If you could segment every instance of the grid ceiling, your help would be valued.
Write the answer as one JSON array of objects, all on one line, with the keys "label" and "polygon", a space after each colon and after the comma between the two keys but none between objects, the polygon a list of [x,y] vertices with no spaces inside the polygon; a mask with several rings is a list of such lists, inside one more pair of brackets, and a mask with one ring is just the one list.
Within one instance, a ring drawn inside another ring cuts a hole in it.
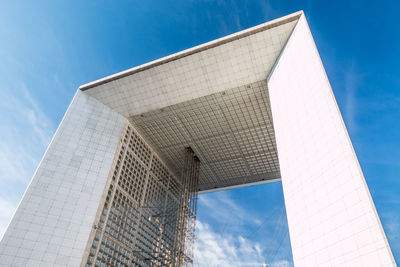
[{"label": "grid ceiling", "polygon": [[280,174],[267,90],[266,80],[302,13],[298,12],[290,15],[222,38],[84,85],[80,89],[130,120],[177,175],[181,173],[185,146],[191,146],[201,160],[200,183],[200,191],[245,184],[280,178]]},{"label": "grid ceiling", "polygon": [[280,178],[279,166],[268,96],[266,80],[253,83],[210,95],[139,115],[133,116],[129,119],[137,129],[157,151],[178,176],[183,168],[184,147],[191,146],[201,161],[200,182],[199,189],[204,190],[244,184]]}]

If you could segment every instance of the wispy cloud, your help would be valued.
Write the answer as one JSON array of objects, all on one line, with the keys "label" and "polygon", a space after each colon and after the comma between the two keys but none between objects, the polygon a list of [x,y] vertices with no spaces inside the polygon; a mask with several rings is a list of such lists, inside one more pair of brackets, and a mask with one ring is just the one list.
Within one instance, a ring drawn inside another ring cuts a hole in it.
[{"label": "wispy cloud", "polygon": [[38,104],[29,92],[23,83],[17,89],[21,96],[13,94],[6,90],[1,93],[0,112],[8,117],[2,120],[0,148],[0,180],[18,180],[27,182],[30,178],[27,174],[32,172],[32,165],[35,165],[39,159],[38,157],[47,146],[54,130],[54,126],[48,116],[43,112]]},{"label": "wispy cloud", "polygon": [[0,240],[1,240],[4,233],[4,231],[7,226],[10,219],[16,207],[15,203],[13,203],[5,199],[1,198],[0,199]]},{"label": "wispy cloud", "polygon": [[46,146],[49,142],[54,128],[50,120],[42,110],[26,88],[26,86],[22,86],[23,95],[27,105],[25,107],[22,111],[26,116],[31,127],[39,140],[38,140],[42,146],[44,145]]},{"label": "wispy cloud", "polygon": [[[240,235],[227,235],[223,236],[213,231],[209,224],[198,221],[197,224],[197,234],[195,256],[195,266],[232,266],[230,267],[240,266],[244,267],[249,266],[255,266],[260,267],[265,262],[266,248],[261,244],[250,239],[248,239]],[[278,267],[282,267],[293,266],[288,260],[276,260],[278,261],[268,262],[269,266]]]},{"label": "wispy cloud", "polygon": [[[228,192],[221,192],[211,195],[201,195],[199,199],[199,205],[208,210],[213,211],[208,213],[213,219],[219,222],[229,224],[229,221],[234,222],[234,224],[239,225],[244,224],[249,225],[247,224],[257,225],[261,223],[259,219],[241,206],[235,201],[231,198]],[[229,218],[229,220],[226,219]]]},{"label": "wispy cloud", "polygon": [[229,235],[223,236],[214,232],[208,224],[199,221],[197,224],[197,233],[195,266],[261,266],[264,261],[262,247],[257,243],[240,236],[235,236]]},{"label": "wispy cloud", "polygon": [[272,267],[288,267],[293,265],[288,261],[286,260],[282,260],[280,261],[273,262],[273,263],[268,266]]},{"label": "wispy cloud", "polygon": [[358,83],[358,78],[355,67],[354,62],[348,68],[345,75],[345,103],[344,114],[346,123],[349,130],[353,132],[357,131],[356,115],[357,105],[357,101],[356,94]]},{"label": "wispy cloud", "polygon": [[260,7],[260,10],[263,15],[265,21],[267,21],[271,19],[272,17],[276,17],[279,16],[277,11],[273,8],[269,0],[259,0],[258,3]]},{"label": "wispy cloud", "polygon": [[[393,253],[395,256],[399,254],[400,248],[400,214],[391,208],[384,211],[384,212],[380,213],[380,217],[387,236],[389,242]],[[388,206],[392,206],[398,207],[399,205],[399,201],[400,200],[396,199],[395,203],[389,204],[388,202]]]},{"label": "wispy cloud", "polygon": [[13,86],[8,86],[0,92],[0,112],[2,116],[0,120],[0,186],[2,189],[0,192],[0,235],[1,237],[8,223],[27,184],[31,178],[38,163],[50,140],[55,127],[47,115],[44,113],[39,104],[30,93],[25,84],[21,83]]},{"label": "wispy cloud", "polygon": [[223,192],[201,195],[199,201],[199,211],[207,211],[204,217],[200,219],[197,226],[196,253],[196,266],[230,266],[261,266],[267,258],[269,266],[292,266],[291,262],[287,260],[290,256],[290,246],[287,234],[287,226],[284,214],[280,206],[271,207],[270,211],[268,212],[258,210],[257,213],[246,208],[246,204],[234,198],[230,191],[223,191]]}]

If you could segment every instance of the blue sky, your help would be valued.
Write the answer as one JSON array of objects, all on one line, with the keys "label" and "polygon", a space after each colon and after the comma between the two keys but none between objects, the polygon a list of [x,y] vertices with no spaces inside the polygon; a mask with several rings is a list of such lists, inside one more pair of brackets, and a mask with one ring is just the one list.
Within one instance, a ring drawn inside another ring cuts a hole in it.
[{"label": "blue sky", "polygon": [[[5,229],[75,91],[79,85],[264,22],[300,10],[304,10],[368,184],[396,260],[400,261],[400,68],[400,32],[397,19],[400,6],[399,1],[320,1],[316,0],[244,1],[190,1],[186,0],[178,1],[39,1],[1,1],[0,9],[0,234]],[[292,262],[280,182],[261,186],[204,195],[200,198],[196,265],[203,266],[259,266],[266,258],[274,266],[291,266]]]}]

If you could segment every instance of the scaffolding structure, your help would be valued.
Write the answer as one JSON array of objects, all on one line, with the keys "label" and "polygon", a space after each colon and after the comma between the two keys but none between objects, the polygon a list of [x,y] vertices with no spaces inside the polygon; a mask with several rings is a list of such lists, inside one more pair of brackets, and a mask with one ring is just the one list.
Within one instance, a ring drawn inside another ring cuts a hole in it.
[{"label": "scaffolding structure", "polygon": [[169,170],[160,158],[130,124],[128,124],[121,138],[107,186],[88,242],[83,266],[177,266],[193,266],[195,237],[195,230],[200,163],[193,150],[189,147],[181,149],[185,156],[184,166],[180,179]]},{"label": "scaffolding structure", "polygon": [[179,220],[177,232],[179,238],[177,244],[179,262],[183,262],[183,266],[193,266],[195,237],[195,229],[197,209],[197,203],[198,195],[197,193],[200,163],[199,159],[195,155],[193,151],[190,147],[185,148],[184,167],[182,175],[183,185],[183,193],[181,199],[179,215]]}]

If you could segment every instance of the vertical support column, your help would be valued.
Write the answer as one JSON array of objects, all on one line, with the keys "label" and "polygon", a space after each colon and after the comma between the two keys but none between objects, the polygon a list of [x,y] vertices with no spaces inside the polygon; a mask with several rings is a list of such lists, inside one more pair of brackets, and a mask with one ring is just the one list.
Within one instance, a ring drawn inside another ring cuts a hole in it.
[{"label": "vertical support column", "polygon": [[394,260],[354,151],[307,24],[304,15],[302,15],[268,81],[268,85],[282,179],[294,263],[296,267],[329,266],[395,266]]},{"label": "vertical support column", "polygon": [[71,266],[79,266],[83,256],[85,249],[108,176],[121,133],[126,119],[116,112],[85,93],[78,90],[37,169],[0,244],[0,252],[1,264],[8,266],[52,266],[56,265]]},{"label": "vertical support column", "polygon": [[192,149],[189,147],[185,149],[184,166],[182,174],[183,187],[179,206],[177,230],[177,242],[175,246],[177,254],[177,260],[178,258],[177,266],[193,266],[195,234],[195,226],[197,206],[197,198],[200,161],[194,153]]}]

